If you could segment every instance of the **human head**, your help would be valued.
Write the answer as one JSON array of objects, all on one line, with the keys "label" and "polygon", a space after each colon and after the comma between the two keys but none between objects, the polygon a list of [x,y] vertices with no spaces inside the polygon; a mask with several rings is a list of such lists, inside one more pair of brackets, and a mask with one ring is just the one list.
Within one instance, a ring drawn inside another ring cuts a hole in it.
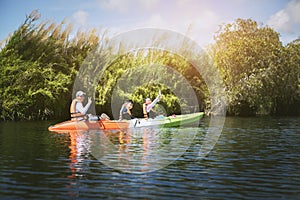
[{"label": "human head", "polygon": [[76,94],[76,98],[81,101],[83,101],[86,94],[87,93],[85,93],[82,91],[77,91]]},{"label": "human head", "polygon": [[145,101],[146,104],[148,104],[152,103],[152,100],[150,98],[146,98]]},{"label": "human head", "polygon": [[132,109],[133,107],[133,101],[131,100],[127,100],[126,102],[126,106],[128,109]]}]

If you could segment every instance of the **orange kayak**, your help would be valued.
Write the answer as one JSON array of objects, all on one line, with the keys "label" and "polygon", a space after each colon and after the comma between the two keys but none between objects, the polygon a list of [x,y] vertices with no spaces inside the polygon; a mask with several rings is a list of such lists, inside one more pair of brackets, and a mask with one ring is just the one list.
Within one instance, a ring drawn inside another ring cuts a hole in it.
[{"label": "orange kayak", "polygon": [[126,129],[128,128],[130,123],[126,121],[103,120],[95,121],[90,121],[86,120],[82,121],[73,121],[69,120],[69,121],[62,122],[48,128],[49,131],[64,131],[83,130],[92,130],[103,129]]}]

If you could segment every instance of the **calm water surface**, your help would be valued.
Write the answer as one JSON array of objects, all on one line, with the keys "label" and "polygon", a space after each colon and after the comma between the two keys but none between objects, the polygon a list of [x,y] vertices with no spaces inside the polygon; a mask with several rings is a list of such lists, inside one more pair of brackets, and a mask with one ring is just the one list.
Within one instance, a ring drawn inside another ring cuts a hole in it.
[{"label": "calm water surface", "polygon": [[[199,128],[193,130],[196,134],[187,150],[182,143],[186,144],[184,135],[176,136],[176,129],[163,130],[163,131],[135,133],[105,132],[59,134],[46,131],[47,127],[56,122],[12,122],[0,124],[0,199],[98,199],[102,198],[121,199],[262,199],[300,199],[300,118],[265,118],[227,118],[222,134],[214,148],[207,157],[200,160],[198,156],[208,123],[208,119],[202,120]],[[138,166],[134,170],[142,172],[145,166],[155,167],[158,158],[172,164],[149,173],[125,173],[134,166]],[[112,143],[113,149],[107,149],[105,145],[98,145],[97,154],[92,149],[100,139],[103,142],[104,138],[109,138],[104,144]],[[108,165],[107,162],[112,162],[117,169]],[[170,159],[163,152],[169,151]],[[109,157],[102,152],[110,152]],[[175,156],[180,157],[174,161]],[[100,156],[103,160],[99,161]]]}]

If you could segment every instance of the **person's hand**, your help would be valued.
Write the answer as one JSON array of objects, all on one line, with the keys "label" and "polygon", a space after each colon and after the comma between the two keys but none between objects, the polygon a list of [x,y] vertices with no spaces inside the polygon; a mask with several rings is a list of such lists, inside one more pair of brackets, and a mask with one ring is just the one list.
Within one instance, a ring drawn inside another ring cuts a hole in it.
[{"label": "person's hand", "polygon": [[158,98],[161,99],[162,97],[162,95],[160,90],[159,89]]},{"label": "person's hand", "polygon": [[90,103],[91,105],[92,101],[91,97],[88,97],[88,103]]}]

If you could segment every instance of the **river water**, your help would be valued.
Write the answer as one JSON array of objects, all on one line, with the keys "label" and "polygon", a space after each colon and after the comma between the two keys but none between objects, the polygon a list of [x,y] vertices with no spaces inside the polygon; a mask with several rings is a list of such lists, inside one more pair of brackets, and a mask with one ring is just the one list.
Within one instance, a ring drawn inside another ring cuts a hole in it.
[{"label": "river water", "polygon": [[[116,132],[55,133],[47,131],[47,127],[55,122],[51,121],[29,122],[1,122],[0,127],[0,199],[129,199],[300,199],[300,118],[283,118],[259,117],[257,118],[226,118],[222,134],[211,152],[205,158],[199,158],[199,151],[209,123],[209,118],[202,119],[199,127],[185,132],[191,132],[196,134],[191,138],[176,129],[167,129],[148,132],[144,130],[140,133],[134,132]],[[163,165],[154,165],[163,160]],[[113,147],[108,149],[109,144]]]}]

